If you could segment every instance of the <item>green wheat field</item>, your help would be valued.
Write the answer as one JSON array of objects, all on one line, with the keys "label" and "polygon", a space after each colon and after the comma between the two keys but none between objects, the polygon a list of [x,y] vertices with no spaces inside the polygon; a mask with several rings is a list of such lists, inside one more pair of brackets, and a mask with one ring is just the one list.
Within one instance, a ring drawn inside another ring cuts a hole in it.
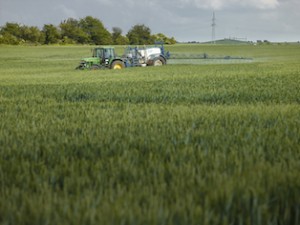
[{"label": "green wheat field", "polygon": [[[183,45],[165,46],[171,53],[204,53],[217,56],[236,56],[253,58],[252,62],[222,63],[208,63],[191,64],[178,62],[161,67],[133,68],[117,70],[78,71],[74,69],[82,57],[91,55],[90,46],[0,46],[0,225],[178,225],[300,225],[300,44],[227,46],[197,45]],[[117,51],[121,54],[124,47],[117,47]]]}]

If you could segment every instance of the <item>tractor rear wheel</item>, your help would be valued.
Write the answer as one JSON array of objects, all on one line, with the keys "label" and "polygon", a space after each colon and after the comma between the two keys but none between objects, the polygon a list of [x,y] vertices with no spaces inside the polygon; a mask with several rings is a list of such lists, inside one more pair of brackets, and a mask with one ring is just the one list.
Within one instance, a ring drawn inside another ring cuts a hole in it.
[{"label": "tractor rear wheel", "polygon": [[164,58],[162,57],[157,57],[159,58],[155,58],[153,61],[153,66],[161,66],[166,64],[166,62]]},{"label": "tractor rear wheel", "polygon": [[121,69],[125,68],[125,65],[123,61],[119,60],[115,61],[111,64],[111,69]]}]

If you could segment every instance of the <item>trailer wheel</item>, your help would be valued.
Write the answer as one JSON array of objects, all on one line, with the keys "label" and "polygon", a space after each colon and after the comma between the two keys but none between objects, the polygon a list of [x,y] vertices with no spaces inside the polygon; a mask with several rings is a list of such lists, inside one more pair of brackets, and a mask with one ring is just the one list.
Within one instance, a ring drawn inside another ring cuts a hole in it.
[{"label": "trailer wheel", "polygon": [[153,60],[153,66],[161,66],[166,64],[166,62],[164,58],[160,57],[156,58]]},{"label": "trailer wheel", "polygon": [[121,69],[125,68],[125,65],[123,61],[117,60],[118,61],[114,61],[111,65],[111,69]]}]

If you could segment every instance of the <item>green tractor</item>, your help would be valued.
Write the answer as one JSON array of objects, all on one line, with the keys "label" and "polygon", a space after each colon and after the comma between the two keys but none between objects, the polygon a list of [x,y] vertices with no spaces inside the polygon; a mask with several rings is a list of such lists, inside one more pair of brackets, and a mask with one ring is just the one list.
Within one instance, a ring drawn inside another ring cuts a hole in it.
[{"label": "green tractor", "polygon": [[92,70],[99,69],[103,69],[107,68],[112,69],[121,69],[126,67],[122,58],[116,56],[115,51],[113,47],[99,47],[93,49],[93,53],[92,57],[82,59],[79,65],[76,69],[94,69]]},{"label": "green tractor", "polygon": [[140,48],[136,47],[128,47],[125,51],[124,55],[121,57],[117,56],[113,47],[98,47],[93,49],[93,53],[92,57],[82,59],[79,65],[76,69],[93,69],[91,70],[100,69],[121,69],[129,67],[148,66],[161,66],[166,64],[170,56],[169,52],[165,52],[163,45],[158,47],[157,46],[153,47],[144,47]]}]

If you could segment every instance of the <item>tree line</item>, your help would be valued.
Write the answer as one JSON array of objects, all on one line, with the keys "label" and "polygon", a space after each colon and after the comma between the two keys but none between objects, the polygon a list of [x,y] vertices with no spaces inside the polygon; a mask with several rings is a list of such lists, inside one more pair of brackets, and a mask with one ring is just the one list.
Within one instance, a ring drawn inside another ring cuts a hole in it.
[{"label": "tree line", "polygon": [[151,34],[151,29],[143,24],[138,24],[133,26],[126,35],[122,35],[122,29],[118,27],[113,27],[110,33],[99,19],[89,16],[86,17],[78,20],[73,18],[66,19],[57,26],[50,24],[45,24],[41,30],[35,26],[29,26],[8,22],[0,28],[0,44],[17,45],[26,43],[31,44],[81,44],[104,45],[129,45],[127,44],[136,45],[152,44],[156,41],[160,41],[166,44],[175,44],[176,40],[172,37],[170,38],[161,33],[157,34]]}]

